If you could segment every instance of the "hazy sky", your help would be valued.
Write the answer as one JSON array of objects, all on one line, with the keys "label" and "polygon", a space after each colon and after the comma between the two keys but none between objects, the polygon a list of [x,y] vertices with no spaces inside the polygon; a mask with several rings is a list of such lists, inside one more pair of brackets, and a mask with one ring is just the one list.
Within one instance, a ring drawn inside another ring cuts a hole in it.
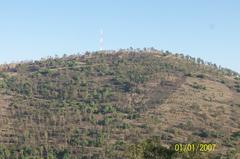
[{"label": "hazy sky", "polygon": [[37,59],[48,56],[76,53],[88,50],[99,50],[100,29],[103,29],[104,35],[104,49],[114,49],[134,47],[134,48],[153,47],[180,53],[188,54],[195,57],[200,57],[207,60],[235,70],[240,72],[240,1],[236,0],[200,0],[196,1],[190,0],[99,0],[44,0],[35,1],[31,0],[8,0],[6,1],[0,0],[0,63],[29,59]]}]

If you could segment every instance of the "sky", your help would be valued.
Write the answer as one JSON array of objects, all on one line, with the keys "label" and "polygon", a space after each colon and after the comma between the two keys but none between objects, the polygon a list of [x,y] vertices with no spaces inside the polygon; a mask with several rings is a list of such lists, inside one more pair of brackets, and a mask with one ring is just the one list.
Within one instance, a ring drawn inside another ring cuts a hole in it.
[{"label": "sky", "polygon": [[132,47],[136,48],[153,47],[160,50],[168,50],[175,53],[181,53],[190,55],[194,57],[199,57],[203,59],[234,70],[240,72],[240,1],[236,0],[201,0],[197,1],[189,0],[123,0],[119,1],[109,0],[43,0],[39,1],[27,0],[0,0],[0,63],[7,63],[22,60],[34,60],[43,57],[67,54],[71,54],[88,51],[95,51],[100,49],[100,30],[103,30],[103,50],[126,48]]}]

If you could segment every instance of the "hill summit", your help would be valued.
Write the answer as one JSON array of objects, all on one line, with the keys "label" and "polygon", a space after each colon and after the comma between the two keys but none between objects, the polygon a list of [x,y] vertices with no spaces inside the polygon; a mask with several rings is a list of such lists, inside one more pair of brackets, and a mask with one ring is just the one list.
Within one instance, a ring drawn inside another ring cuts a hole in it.
[{"label": "hill summit", "polygon": [[[83,55],[74,55],[59,57],[50,57],[42,60],[22,62],[16,64],[0,65],[0,82],[0,158],[46,158],[51,159],[86,158],[129,158],[133,159],[152,158],[218,158],[222,157],[235,158],[240,154],[240,78],[237,72],[216,65],[201,59],[181,54],[174,54],[167,51],[160,51],[153,49],[134,50],[132,49],[113,51],[87,52]],[[174,144],[184,144],[201,143],[216,144],[215,150],[210,152],[191,152],[177,153]]]}]

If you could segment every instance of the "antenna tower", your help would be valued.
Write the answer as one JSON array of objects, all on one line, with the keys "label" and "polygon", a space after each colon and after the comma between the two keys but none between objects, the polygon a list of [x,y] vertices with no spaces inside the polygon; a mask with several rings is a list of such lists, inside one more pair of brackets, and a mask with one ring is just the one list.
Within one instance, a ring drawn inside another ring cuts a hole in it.
[{"label": "antenna tower", "polygon": [[104,50],[103,49],[103,30],[101,28],[100,33],[100,51]]}]

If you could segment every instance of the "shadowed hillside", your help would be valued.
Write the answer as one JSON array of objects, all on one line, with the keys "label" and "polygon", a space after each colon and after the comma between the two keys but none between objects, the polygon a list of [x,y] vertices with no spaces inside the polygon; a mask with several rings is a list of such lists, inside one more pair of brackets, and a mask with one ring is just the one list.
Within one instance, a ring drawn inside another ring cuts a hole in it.
[{"label": "shadowed hillside", "polygon": [[[233,158],[238,156],[240,152],[240,84],[239,74],[233,71],[199,59],[179,54],[173,54],[167,51],[159,51],[152,49],[137,50],[105,51],[58,57],[1,66],[0,79],[1,94],[0,99],[0,158],[55,158],[59,159],[76,158],[149,158],[148,151],[161,158],[179,158],[183,157],[212,158]],[[179,154],[173,150],[174,143],[213,143],[217,145],[214,152],[185,153]]]}]

